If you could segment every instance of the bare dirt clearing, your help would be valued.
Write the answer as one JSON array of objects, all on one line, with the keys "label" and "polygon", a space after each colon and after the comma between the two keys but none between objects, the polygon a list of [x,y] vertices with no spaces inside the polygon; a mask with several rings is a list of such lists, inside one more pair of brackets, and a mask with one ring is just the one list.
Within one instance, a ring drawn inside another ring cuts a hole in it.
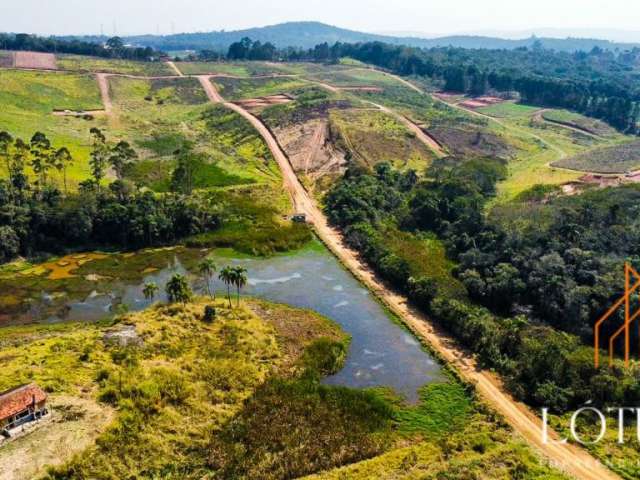
[{"label": "bare dirt clearing", "polygon": [[251,111],[256,110],[270,106],[275,105],[284,104],[293,101],[293,99],[291,96],[284,94],[276,94],[267,96],[235,101],[234,103],[246,109]]},{"label": "bare dirt clearing", "polygon": [[57,68],[56,58],[54,54],[47,53],[31,52],[20,51],[14,53],[14,67],[17,68],[33,69],[56,70]]},{"label": "bare dirt clearing", "polygon": [[91,444],[102,430],[110,423],[114,415],[111,409],[96,403],[93,399],[67,396],[52,396],[50,402],[52,413],[52,419],[47,423],[42,425],[32,432],[5,445],[0,450],[0,465],[4,466],[0,474],[0,480],[30,480],[43,474],[47,466],[59,465],[71,458],[74,454],[83,450]]},{"label": "bare dirt clearing", "polygon": [[478,97],[462,101],[459,105],[465,108],[480,108],[497,104],[505,102],[505,100],[501,98],[488,96],[484,96],[482,97]]}]

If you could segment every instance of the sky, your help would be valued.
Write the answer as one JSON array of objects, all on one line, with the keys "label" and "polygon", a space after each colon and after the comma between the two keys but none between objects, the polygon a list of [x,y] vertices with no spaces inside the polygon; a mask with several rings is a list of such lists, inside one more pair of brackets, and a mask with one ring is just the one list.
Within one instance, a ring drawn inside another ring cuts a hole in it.
[{"label": "sky", "polygon": [[[610,30],[618,30],[610,35],[624,35],[624,31],[640,31],[640,2],[630,0],[367,0],[86,0],[0,0],[0,31],[21,32],[43,34],[114,34],[123,35],[221,30],[234,30],[289,21],[312,20],[361,31],[381,33],[388,32],[412,32],[430,36],[459,33],[496,33],[511,36],[544,28],[561,29],[560,35],[564,32],[585,34],[598,32],[601,36]],[[640,33],[632,34],[640,41]]]}]

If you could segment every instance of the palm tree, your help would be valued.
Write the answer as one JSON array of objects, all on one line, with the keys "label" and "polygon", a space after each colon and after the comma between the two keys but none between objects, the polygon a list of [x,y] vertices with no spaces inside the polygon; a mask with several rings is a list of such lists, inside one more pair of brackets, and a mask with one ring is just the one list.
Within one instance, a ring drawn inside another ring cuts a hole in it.
[{"label": "palm tree", "polygon": [[155,297],[156,293],[158,292],[159,288],[156,283],[153,282],[145,283],[145,284],[143,288],[143,294],[145,298],[146,299],[152,301]]},{"label": "palm tree", "polygon": [[247,282],[247,269],[243,267],[235,267],[233,270],[234,275],[233,278],[233,282],[237,289],[237,306],[239,306],[239,300],[240,292],[241,288],[245,286]]},{"label": "palm tree", "polygon": [[212,289],[210,284],[214,275],[217,270],[217,266],[213,259],[209,257],[207,257],[200,262],[198,269],[204,280],[206,285],[207,291],[210,297],[215,301],[215,289]]},{"label": "palm tree", "polygon": [[232,307],[230,296],[230,285],[235,282],[235,272],[232,266],[226,266],[219,272],[219,279],[225,283],[227,287],[227,296],[229,303],[229,308],[233,308]]},{"label": "palm tree", "polygon": [[174,274],[167,283],[165,287],[169,302],[172,303],[180,302],[185,304],[192,298],[192,292],[186,277],[180,274]]}]

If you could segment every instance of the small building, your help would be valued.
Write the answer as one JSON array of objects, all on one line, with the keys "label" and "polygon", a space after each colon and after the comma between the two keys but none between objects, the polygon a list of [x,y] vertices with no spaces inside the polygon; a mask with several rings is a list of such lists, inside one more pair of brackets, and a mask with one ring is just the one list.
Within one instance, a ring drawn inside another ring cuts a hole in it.
[{"label": "small building", "polygon": [[23,385],[0,393],[0,433],[5,436],[11,436],[11,430],[29,423],[40,419],[48,413],[46,402],[47,402],[47,395],[37,384],[31,383],[32,384]]}]

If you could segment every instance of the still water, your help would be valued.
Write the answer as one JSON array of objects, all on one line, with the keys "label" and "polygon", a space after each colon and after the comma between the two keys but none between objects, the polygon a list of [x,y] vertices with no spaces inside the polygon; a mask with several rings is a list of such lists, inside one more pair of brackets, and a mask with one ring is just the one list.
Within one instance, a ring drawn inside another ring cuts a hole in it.
[{"label": "still water", "polygon": [[[400,326],[396,324],[373,296],[325,249],[317,245],[289,255],[280,255],[270,258],[252,258],[214,257],[218,265],[242,265],[248,269],[248,284],[243,290],[243,294],[313,310],[333,319],[352,337],[350,349],[344,368],[336,374],[325,379],[325,383],[355,387],[389,386],[412,402],[417,401],[419,388],[429,382],[446,380],[438,365],[421,347],[417,340]],[[144,309],[148,304],[141,291],[145,282],[156,282],[160,287],[176,272],[187,273],[176,257],[165,268],[147,276],[140,285],[123,285],[118,292],[94,292],[82,302],[70,303],[66,320],[89,320],[101,318],[119,301],[132,310]],[[226,288],[218,279],[212,283],[221,294]],[[204,285],[193,284],[197,291],[204,291]],[[166,300],[161,292],[157,300]]]}]

